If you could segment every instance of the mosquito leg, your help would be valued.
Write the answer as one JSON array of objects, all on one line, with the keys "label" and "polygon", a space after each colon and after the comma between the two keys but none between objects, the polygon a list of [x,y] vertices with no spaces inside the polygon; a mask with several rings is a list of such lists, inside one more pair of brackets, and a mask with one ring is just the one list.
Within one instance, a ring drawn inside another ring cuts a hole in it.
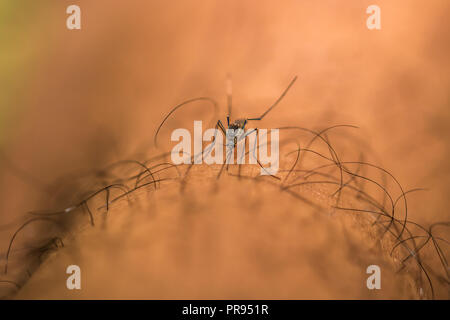
[{"label": "mosquito leg", "polygon": [[221,168],[217,176],[217,179],[219,179],[222,173],[225,166],[226,164],[227,166],[227,171],[228,169],[228,164],[231,157],[231,155],[233,155],[232,149],[230,148],[229,150],[227,147],[227,150],[226,161],[223,163]]},{"label": "mosquito leg", "polygon": [[258,129],[256,128],[254,129],[249,131],[242,136],[243,137],[238,140],[240,140],[244,139],[251,134],[255,132],[257,132]]},{"label": "mosquito leg", "polygon": [[255,118],[250,118],[246,120],[261,120],[274,108],[278,105],[278,104],[284,97],[295,82],[297,78],[297,76],[295,76],[288,86],[277,100],[259,117]]},{"label": "mosquito leg", "polygon": [[[236,140],[236,144],[243,140],[245,140],[246,137],[255,132],[256,132],[256,129],[250,130],[248,132],[244,133],[244,128],[246,123],[246,119],[245,121],[242,129],[238,129],[238,130],[242,130],[242,134],[240,134],[238,139]],[[237,147],[235,146],[237,157],[237,163],[240,164],[242,163],[242,158],[246,156],[245,149],[245,144],[244,147],[244,152],[243,150],[242,154],[238,154]],[[241,169],[240,165],[239,168],[239,174],[241,170]],[[256,138],[255,141],[256,143]],[[250,150],[250,147],[249,148]]]},{"label": "mosquito leg", "polygon": [[[220,128],[223,134],[226,136],[226,130],[221,121],[222,120],[218,120],[217,124],[216,124],[215,128],[217,131],[217,128]],[[227,117],[227,118],[229,122],[229,117]]]},{"label": "mosquito leg", "polygon": [[220,177],[225,166],[225,163],[223,163],[219,172],[216,178],[218,180]]},{"label": "mosquito leg", "polygon": [[[256,151],[257,149],[257,133],[256,133],[256,137],[255,137],[252,155],[253,156],[256,161],[257,159]],[[249,150],[249,160],[250,158],[250,148]],[[254,132],[257,132],[256,128],[252,133]]]},{"label": "mosquito leg", "polygon": [[[181,191],[183,192],[185,188],[187,177],[189,173],[192,168],[193,164],[193,157],[191,160],[191,163],[186,171],[181,184]],[[219,128],[225,136],[226,135],[226,131],[224,126],[220,119],[219,119],[216,124],[215,127],[216,133]],[[216,134],[215,132],[213,140],[208,150],[206,150],[202,151],[202,157],[205,153],[207,154],[211,151],[216,142]]]}]

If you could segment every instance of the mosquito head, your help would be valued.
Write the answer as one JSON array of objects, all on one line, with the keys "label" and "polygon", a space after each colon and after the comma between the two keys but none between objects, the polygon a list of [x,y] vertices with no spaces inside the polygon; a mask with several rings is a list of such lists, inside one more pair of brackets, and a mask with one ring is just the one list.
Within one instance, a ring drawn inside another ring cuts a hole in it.
[{"label": "mosquito head", "polygon": [[239,129],[243,129],[245,125],[246,121],[245,119],[238,119],[231,123],[230,122],[229,129],[235,130]]}]

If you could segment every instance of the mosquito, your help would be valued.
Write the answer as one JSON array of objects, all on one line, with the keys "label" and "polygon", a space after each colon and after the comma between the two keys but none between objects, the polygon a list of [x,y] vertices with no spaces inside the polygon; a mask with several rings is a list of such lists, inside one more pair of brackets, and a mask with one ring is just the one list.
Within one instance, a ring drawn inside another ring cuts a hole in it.
[{"label": "mosquito", "polygon": [[[229,158],[239,142],[251,134],[258,133],[258,128],[244,132],[246,126],[249,121],[260,121],[271,111],[276,107],[285,96],[297,79],[296,75],[274,103],[263,113],[259,117],[249,118],[240,118],[233,121],[231,120],[232,108],[232,84],[229,76],[227,80],[227,103],[228,111],[226,119],[227,119],[227,130],[220,119],[216,123],[215,128],[216,132],[219,128],[226,138],[227,161],[223,165],[217,177],[219,178],[225,165],[229,162]],[[155,134],[154,139],[155,146],[157,146],[157,136],[161,128],[165,122],[170,116],[171,114],[181,107],[189,103],[202,100],[211,102],[215,106],[217,105],[215,101],[210,98],[204,97],[200,97],[198,98],[190,99],[176,106],[168,113],[159,126]],[[216,135],[214,135],[213,141],[209,147],[212,149],[216,139]],[[198,155],[194,155],[193,158],[204,154],[205,150]],[[263,167],[257,159],[258,164],[263,168]]]}]

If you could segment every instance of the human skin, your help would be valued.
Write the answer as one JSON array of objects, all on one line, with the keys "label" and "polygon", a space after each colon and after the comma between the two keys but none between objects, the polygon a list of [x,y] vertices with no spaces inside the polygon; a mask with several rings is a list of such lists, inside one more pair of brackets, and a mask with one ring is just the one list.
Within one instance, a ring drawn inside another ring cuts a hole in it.
[{"label": "human skin", "polygon": [[[449,65],[448,22],[442,17],[448,6],[444,1],[428,1],[426,8],[421,1],[377,1],[382,10],[382,30],[370,32],[365,26],[367,2],[356,1],[343,5],[336,1],[322,1],[316,4],[293,1],[280,4],[273,1],[228,1],[223,3],[184,1],[170,7],[162,2],[129,1],[82,3],[83,26],[81,31],[65,30],[65,4],[44,3],[34,21],[47,21],[37,35],[42,49],[34,58],[20,102],[21,112],[11,116],[18,126],[4,130],[3,151],[15,167],[2,162],[1,224],[6,226],[1,233],[2,253],[6,251],[12,233],[25,211],[63,208],[95,182],[87,180],[80,188],[58,178],[100,168],[123,158],[149,157],[163,150],[153,147],[153,136],[157,126],[171,107],[189,98],[207,95],[219,101],[219,116],[224,123],[226,114],[225,80],[228,73],[232,75],[235,118],[259,115],[273,102],[294,75],[300,76],[295,85],[279,106],[257,126],[264,128],[295,125],[320,130],[336,124],[353,124],[361,128],[356,132],[340,131],[329,135],[344,159],[357,160],[361,152],[367,160],[391,171],[406,189],[425,187],[429,191],[408,195],[409,218],[423,225],[449,220],[447,192],[450,172],[448,164],[449,111],[448,106]],[[105,227],[99,223],[93,228],[78,222],[62,248],[50,255],[20,290],[16,298],[420,298],[412,275],[397,273],[398,265],[389,255],[392,244],[380,242],[376,232],[366,225],[366,218],[331,210],[327,205],[320,211],[269,185],[235,179],[225,175],[217,183],[214,174],[202,166],[197,169],[185,193],[180,193],[178,183],[167,184],[162,190],[139,193],[134,207],[123,201],[111,207]],[[171,129],[192,126],[193,120],[213,118],[210,108],[204,105],[191,105],[169,120],[160,138],[165,151],[170,147],[169,134]],[[80,264],[83,276],[82,291],[68,291],[65,286],[68,264]],[[367,290],[365,269],[373,263],[382,267],[382,290]],[[67,192],[55,199],[45,191],[47,185]],[[304,196],[317,202],[328,202],[315,193],[303,190]],[[436,288],[438,298],[448,298],[448,286]],[[363,143],[345,144],[347,134],[356,135]],[[105,213],[100,210],[94,214],[99,218]],[[23,169],[27,174],[18,174],[17,168]]]}]

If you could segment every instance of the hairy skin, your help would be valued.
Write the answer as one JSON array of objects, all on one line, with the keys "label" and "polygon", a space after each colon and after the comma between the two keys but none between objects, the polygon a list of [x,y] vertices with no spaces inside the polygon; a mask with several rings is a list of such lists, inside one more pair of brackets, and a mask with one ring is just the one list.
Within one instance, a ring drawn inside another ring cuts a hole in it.
[{"label": "hairy skin", "polygon": [[[358,160],[361,152],[367,160],[391,171],[407,190],[425,186],[428,192],[408,194],[409,218],[423,225],[450,220],[448,191],[450,178],[449,155],[450,119],[448,93],[450,77],[448,34],[448,20],[441,15],[449,9],[444,1],[400,1],[377,1],[382,10],[382,31],[368,31],[365,24],[367,4],[356,0],[344,7],[334,1],[321,1],[317,4],[294,1],[281,5],[275,1],[207,3],[185,1],[174,7],[161,2],[124,1],[99,1],[82,4],[83,30],[77,33],[53,26],[63,24],[64,3],[42,2],[42,11],[30,20],[30,27],[47,20],[40,33],[22,37],[38,37],[36,55],[17,69],[28,73],[16,87],[28,87],[11,98],[11,109],[23,110],[7,120],[18,125],[3,130],[0,190],[0,269],[4,266],[8,243],[27,211],[64,209],[84,193],[101,184],[101,177],[77,181],[83,174],[139,153],[133,160],[161,152],[152,148],[153,133],[169,108],[191,97],[210,96],[219,101],[220,112],[214,115],[206,105],[190,105],[165,124],[158,141],[168,142],[171,129],[192,126],[192,120],[225,121],[225,74],[233,74],[234,119],[257,116],[269,106],[291,77],[299,73],[299,79],[283,102],[261,124],[261,128],[299,125],[315,129],[343,123],[356,124],[362,129],[353,135],[362,143],[348,143],[346,131],[329,137],[344,160]],[[326,208],[321,211],[271,185],[223,175],[217,186],[209,168],[197,167],[183,195],[178,182],[165,182],[156,193],[151,186],[135,195],[134,202],[118,201],[105,213],[103,193],[91,207],[97,224],[90,226],[88,213],[78,212],[74,220],[67,221],[63,248],[45,253],[43,262],[14,298],[402,298],[420,298],[416,269],[398,273],[399,261],[389,255],[393,245],[390,239],[380,240],[379,232],[366,217],[330,209],[330,190],[318,187],[300,190],[305,197]],[[60,231],[40,223],[22,235],[13,251],[8,278],[23,277],[21,243]],[[82,291],[68,291],[65,286],[67,265],[79,264],[82,271]],[[367,290],[365,269],[373,263],[382,268],[382,290]],[[448,284],[435,287],[436,298],[449,299]],[[432,269],[443,271],[439,263],[429,252],[423,252]],[[13,284],[0,282],[0,294],[17,292]],[[425,297],[430,297],[423,278]],[[448,230],[439,235],[448,238]]]},{"label": "hairy skin", "polygon": [[[97,227],[89,228],[47,260],[19,293],[16,298],[104,298],[167,298],[222,299],[227,298],[300,299],[319,299],[357,298],[370,299],[393,298],[397,299],[419,298],[411,276],[395,274],[395,264],[369,232],[371,226],[362,226],[355,217],[345,214],[326,214],[314,209],[273,187],[255,184],[249,181],[240,181],[227,176],[220,183],[220,191],[214,192],[200,181],[193,181],[184,195],[180,195],[176,187],[165,186],[150,196],[143,192],[136,204],[129,206],[125,201],[110,210],[104,227],[99,213]],[[54,270],[64,270],[70,264],[78,264],[82,271],[82,291],[70,291],[65,288],[66,273]],[[377,263],[382,269],[382,290],[368,290],[366,286],[366,267]],[[306,191],[301,194],[315,193]]]},{"label": "hairy skin", "polygon": [[[390,229],[388,235],[381,233],[386,225],[374,224],[376,217],[360,212],[345,213],[335,208],[373,208],[348,192],[335,193],[340,182],[330,185],[305,176],[304,170],[281,170],[280,181],[274,182],[274,177],[254,175],[255,166],[231,166],[223,177],[216,179],[218,169],[201,165],[184,170],[173,167],[157,170],[145,177],[146,170],[131,175],[139,188],[129,193],[106,191],[106,199],[99,193],[83,206],[56,211],[33,212],[32,223],[39,219],[51,219],[59,227],[56,231],[48,226],[39,230],[31,240],[16,241],[14,248],[20,247],[12,258],[7,253],[7,265],[23,286],[16,298],[33,298],[42,284],[50,284],[38,297],[51,299],[64,298],[176,298],[303,298],[326,299],[351,298],[391,298],[400,299],[423,298],[430,294],[441,294],[442,286],[434,286],[433,291],[420,279],[422,272],[410,264],[401,265],[400,261],[405,258],[405,250],[394,251],[401,220]],[[63,270],[74,263],[83,269],[83,288],[80,292],[67,290],[64,280],[67,276],[54,270]],[[371,291],[366,288],[367,267],[374,264],[382,268],[383,290]],[[118,176],[120,171],[128,171],[129,161],[110,166],[102,175],[102,181]],[[363,199],[371,193],[372,187],[354,184],[346,177],[344,190],[355,188]],[[20,251],[37,245],[43,243],[43,253],[36,258],[33,248],[29,254],[21,255]],[[308,175],[329,177],[333,183],[332,172],[307,171]],[[48,239],[56,239],[52,234],[58,237],[49,251]],[[284,168],[289,161],[284,158],[281,163]],[[112,167],[124,169],[110,173]],[[303,164],[308,162],[307,156],[302,156]],[[358,170],[358,176],[364,177],[362,170]],[[297,168],[298,157],[292,168]],[[386,253],[392,248],[391,257]]]}]

